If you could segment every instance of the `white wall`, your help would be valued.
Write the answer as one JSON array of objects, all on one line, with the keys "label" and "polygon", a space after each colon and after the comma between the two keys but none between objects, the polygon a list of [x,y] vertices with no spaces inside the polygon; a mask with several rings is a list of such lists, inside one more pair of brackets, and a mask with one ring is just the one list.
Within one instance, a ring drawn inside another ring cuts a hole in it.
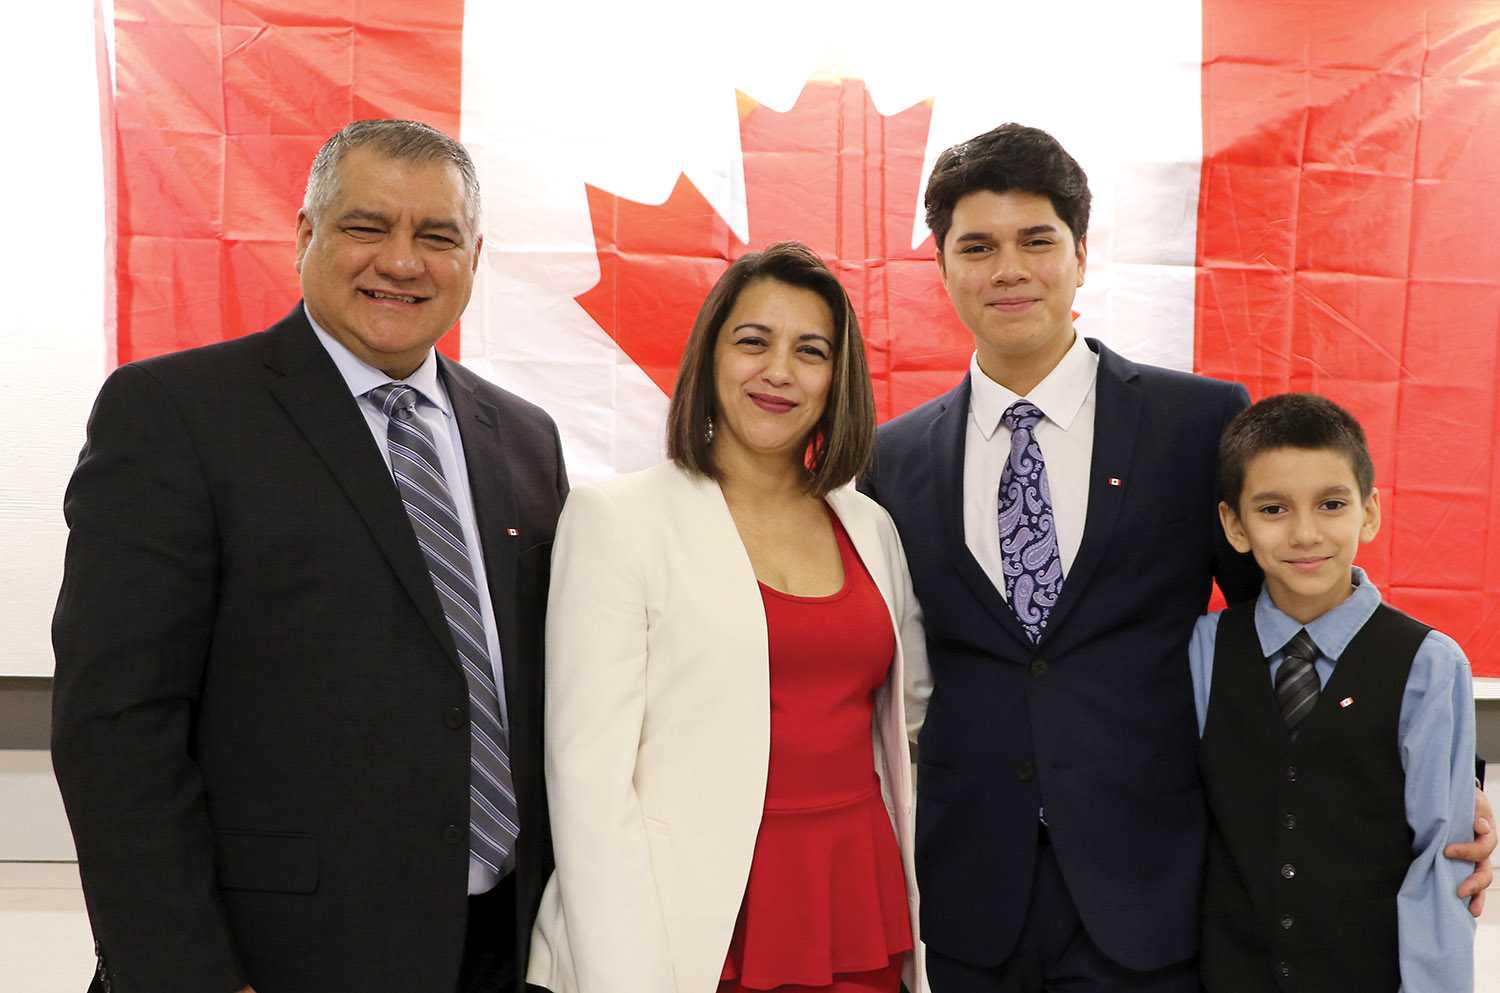
[{"label": "white wall", "polygon": [[7,11],[8,29],[0,34],[0,92],[11,94],[6,103],[7,151],[0,159],[0,188],[6,189],[4,237],[0,237],[0,268],[9,292],[0,314],[0,342],[5,356],[0,426],[0,676],[51,676],[53,667],[48,628],[60,578],[66,532],[61,512],[62,494],[82,442],[85,419],[106,367],[106,223],[93,3],[88,0],[57,0]]}]

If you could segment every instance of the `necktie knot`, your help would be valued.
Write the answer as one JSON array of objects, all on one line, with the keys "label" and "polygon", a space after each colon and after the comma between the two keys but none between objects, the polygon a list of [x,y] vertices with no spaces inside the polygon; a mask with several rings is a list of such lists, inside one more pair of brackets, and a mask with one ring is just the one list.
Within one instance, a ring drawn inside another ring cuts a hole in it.
[{"label": "necktie knot", "polygon": [[1314,709],[1321,687],[1313,664],[1320,653],[1305,629],[1301,629],[1282,649],[1283,661],[1274,678],[1273,689],[1284,721],[1294,741],[1301,726]]},{"label": "necktie knot", "polygon": [[369,391],[368,395],[387,417],[408,416],[414,412],[421,394],[418,390],[404,383],[390,382]]},{"label": "necktie knot", "polygon": [[1002,416],[1002,422],[1010,431],[1027,430],[1033,429],[1045,416],[1041,409],[1031,402],[1023,399],[1017,401],[1008,407]]},{"label": "necktie knot", "polygon": [[1286,659],[1305,664],[1315,662],[1320,652],[1305,628],[1300,630],[1287,643],[1283,649],[1283,654]]}]

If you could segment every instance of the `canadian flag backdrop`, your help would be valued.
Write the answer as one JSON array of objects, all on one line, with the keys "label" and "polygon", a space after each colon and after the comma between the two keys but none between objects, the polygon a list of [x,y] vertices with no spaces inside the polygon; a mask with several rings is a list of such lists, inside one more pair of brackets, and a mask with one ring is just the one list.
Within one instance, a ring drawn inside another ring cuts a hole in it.
[{"label": "canadian flag backdrop", "polygon": [[[70,308],[92,318],[58,336],[15,335],[14,347],[70,385],[32,427],[56,441],[0,478],[31,538],[0,547],[0,581],[51,601],[61,552],[60,496],[94,388],[114,364],[257,331],[286,313],[298,297],[292,238],[308,164],[324,138],[353,118],[411,116],[459,136],[476,157],[485,194],[485,249],[471,307],[440,348],[549,410],[560,424],[574,479],[596,478],[656,462],[674,369],[699,301],[733,257],[786,237],[808,241],[842,276],[865,326],[882,419],[909,409],[955,384],[973,348],[939,284],[919,195],[941,149],[1010,119],[1054,133],[1088,171],[1095,198],[1086,282],[1075,305],[1079,330],[1136,359],[1244,382],[1256,397],[1288,389],[1321,391],[1354,410],[1370,434],[1387,523],[1360,560],[1396,603],[1460,639],[1481,675],[1500,677],[1500,483],[1495,457],[1500,296],[1500,4],[1489,2],[1166,0],[1148,6],[1084,1],[984,6],[763,3],[510,4],[432,0],[115,0],[70,30],[73,64],[97,70],[97,232],[104,265]],[[0,673],[51,672],[44,617],[16,615],[26,634],[0,657]]]}]

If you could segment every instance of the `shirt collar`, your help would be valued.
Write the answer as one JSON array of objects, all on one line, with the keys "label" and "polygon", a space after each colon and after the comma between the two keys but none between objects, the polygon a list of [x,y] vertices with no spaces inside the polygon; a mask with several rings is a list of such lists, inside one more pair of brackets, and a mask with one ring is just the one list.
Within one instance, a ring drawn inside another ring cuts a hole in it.
[{"label": "shirt collar", "polygon": [[[1069,429],[1095,384],[1099,356],[1087,344],[1083,336],[1075,334],[1074,341],[1061,360],[1025,398],[1037,406],[1049,420],[1065,431]],[[980,369],[976,350],[970,362],[971,396],[970,412],[986,440],[990,439],[998,428],[1005,410],[1022,397],[989,377]]]},{"label": "shirt collar", "polygon": [[[303,303],[304,312],[316,336],[333,361],[353,396],[357,398],[380,386],[393,381],[389,375],[358,358],[345,346],[319,325]],[[411,375],[400,381],[416,389],[425,400],[447,415],[452,415],[446,391],[440,387],[435,349],[430,348],[424,361]]]},{"label": "shirt collar", "polygon": [[1263,654],[1268,659],[1281,650],[1297,631],[1305,627],[1321,655],[1336,662],[1353,638],[1369,619],[1382,601],[1379,589],[1358,566],[1352,566],[1351,571],[1352,594],[1342,603],[1305,625],[1292,618],[1275,605],[1264,585],[1255,606],[1255,624]]}]

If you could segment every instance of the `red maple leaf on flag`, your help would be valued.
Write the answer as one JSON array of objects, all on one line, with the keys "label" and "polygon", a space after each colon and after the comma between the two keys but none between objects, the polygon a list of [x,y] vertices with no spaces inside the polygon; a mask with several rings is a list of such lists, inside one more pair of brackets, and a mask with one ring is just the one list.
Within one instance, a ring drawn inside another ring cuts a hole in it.
[{"label": "red maple leaf on flag", "polygon": [[949,305],[936,267],[931,235],[915,249],[910,245],[931,111],[928,101],[887,117],[876,109],[862,80],[807,83],[791,111],[769,110],[741,92],[738,97],[750,243],[742,242],[684,174],[663,204],[649,205],[623,199],[590,185],[587,192],[600,270],[599,282],[576,300],[668,396],[697,310],[718,276],[739,256],[789,238],[807,243],[839,275],[855,306],[866,343],[880,419],[896,415],[953,386],[966,367],[974,342]]}]

